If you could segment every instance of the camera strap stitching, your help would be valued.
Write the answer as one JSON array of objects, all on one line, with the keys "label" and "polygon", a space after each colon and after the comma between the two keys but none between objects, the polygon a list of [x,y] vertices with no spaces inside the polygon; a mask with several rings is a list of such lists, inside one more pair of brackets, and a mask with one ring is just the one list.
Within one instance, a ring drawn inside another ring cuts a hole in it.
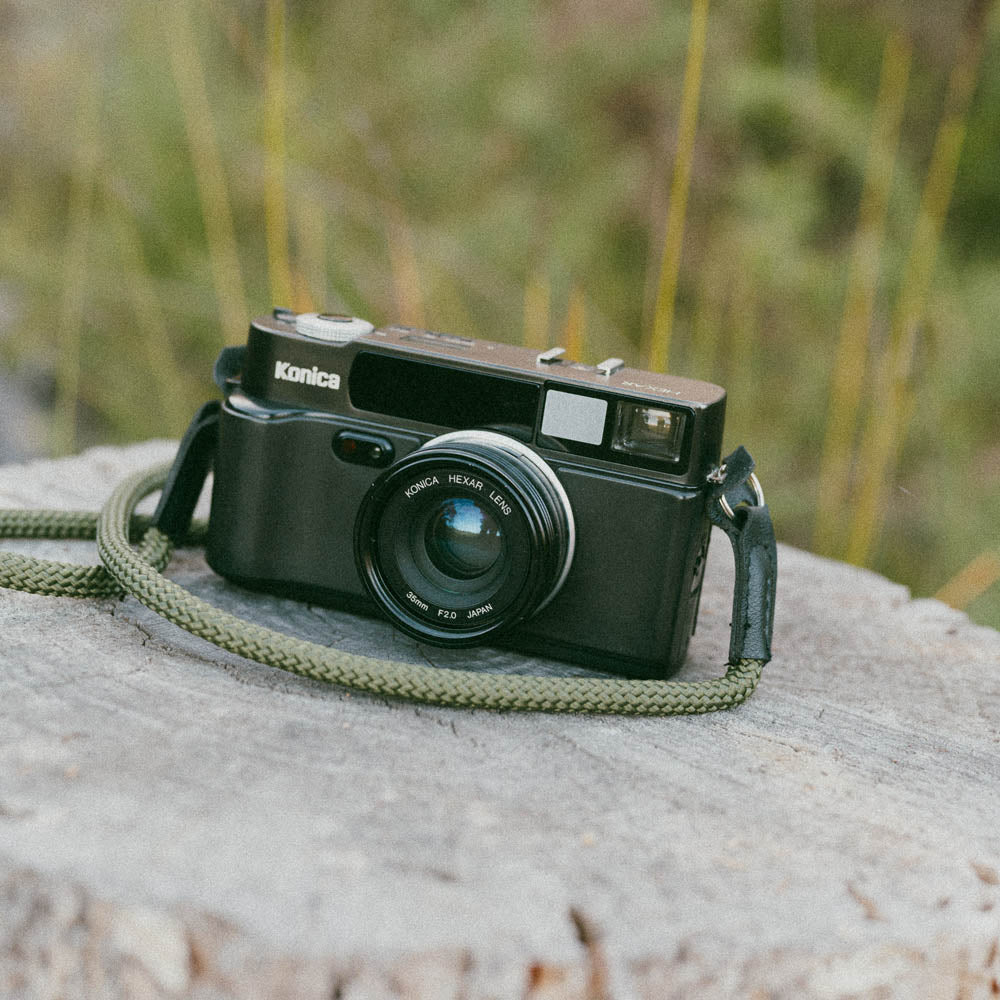
[{"label": "camera strap stitching", "polygon": [[[0,587],[58,596],[103,597],[131,594],[149,608],[188,631],[234,653],[300,675],[373,694],[454,707],[498,710],[659,716],[708,713],[739,705],[752,693],[768,658],[776,560],[764,560],[756,582],[748,580],[754,564],[753,549],[774,544],[767,507],[754,507],[760,528],[749,545],[741,540],[749,517],[741,504],[730,525],[720,524],[733,543],[737,574],[733,622],[742,622],[740,645],[749,634],[764,638],[767,655],[749,656],[738,651],[722,677],[702,681],[617,679],[484,674],[471,670],[441,669],[356,655],[299,639],[242,619],[209,604],[162,575],[173,549],[169,536],[133,512],[142,498],[164,487],[170,467],[162,466],[131,475],[116,488],[99,515],[47,510],[0,510],[0,537],[96,540],[103,566],[81,566],[0,552]],[[739,504],[744,462],[731,462],[722,483],[710,494],[712,509],[720,489]],[[201,544],[205,537],[205,525],[195,523],[184,539],[185,544]],[[754,625],[750,609],[765,608]],[[756,592],[762,587],[769,592],[762,597]]]}]

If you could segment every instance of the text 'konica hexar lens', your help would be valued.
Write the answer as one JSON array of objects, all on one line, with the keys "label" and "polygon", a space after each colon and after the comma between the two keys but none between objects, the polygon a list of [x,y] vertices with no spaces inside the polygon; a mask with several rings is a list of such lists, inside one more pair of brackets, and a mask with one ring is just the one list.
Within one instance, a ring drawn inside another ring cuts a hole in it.
[{"label": "text 'konica hexar lens'", "polygon": [[575,527],[569,499],[555,474],[541,458],[519,440],[493,431],[473,430],[442,434],[396,464],[374,482],[360,506],[355,535],[358,569],[373,599],[401,629],[424,641],[440,645],[464,646],[502,632],[540,610],[557,592],[570,568],[575,542]]}]

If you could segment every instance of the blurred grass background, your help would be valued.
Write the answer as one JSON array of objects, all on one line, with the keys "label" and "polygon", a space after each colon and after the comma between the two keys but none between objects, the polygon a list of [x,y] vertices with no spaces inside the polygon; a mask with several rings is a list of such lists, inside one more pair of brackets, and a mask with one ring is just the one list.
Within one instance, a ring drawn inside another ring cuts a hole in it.
[{"label": "blurred grass background", "polygon": [[781,540],[876,568],[922,595],[939,594],[980,621],[1000,628],[1000,440],[998,419],[1000,282],[1000,20],[989,0],[960,4],[784,0],[738,3],[573,0],[485,5],[437,0],[320,5],[282,0],[126,0],[112,4],[0,0],[0,384],[13,399],[36,400],[44,413],[42,451],[59,455],[101,441],[180,435],[197,405],[214,394],[209,372],[219,347],[243,340],[248,318],[277,304],[327,308],[540,347],[561,342],[587,362],[611,355],[719,383],[728,389],[727,445],[746,442],[756,457]]}]

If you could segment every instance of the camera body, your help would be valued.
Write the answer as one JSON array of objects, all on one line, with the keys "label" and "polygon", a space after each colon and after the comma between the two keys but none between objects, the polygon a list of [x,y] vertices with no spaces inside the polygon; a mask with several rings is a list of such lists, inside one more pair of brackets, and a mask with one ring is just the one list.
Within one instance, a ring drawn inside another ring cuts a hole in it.
[{"label": "camera body", "polygon": [[403,631],[425,642],[447,646],[500,645],[632,676],[666,678],[682,664],[695,624],[710,530],[706,509],[706,478],[720,461],[726,392],[707,383],[627,368],[618,358],[591,367],[565,358],[559,348],[544,352],[395,325],[378,330],[356,318],[277,311],[252,322],[245,351],[216,370],[226,397],[221,407],[206,555],[214,571],[242,585],[363,613],[384,613]]}]

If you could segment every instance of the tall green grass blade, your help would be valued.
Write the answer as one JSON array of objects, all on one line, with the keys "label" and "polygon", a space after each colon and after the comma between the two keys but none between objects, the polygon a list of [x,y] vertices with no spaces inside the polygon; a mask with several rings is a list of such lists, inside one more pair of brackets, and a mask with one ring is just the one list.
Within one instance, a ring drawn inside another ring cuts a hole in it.
[{"label": "tall green grass blade", "polygon": [[848,561],[861,565],[869,562],[886,517],[889,493],[895,478],[898,460],[912,412],[915,389],[913,363],[934,265],[961,155],[967,118],[983,49],[991,0],[974,0],[969,7],[957,57],[950,74],[943,111],[925,181],[899,297],[895,306],[886,349],[880,362],[876,387],[878,406],[871,411],[858,462],[862,478],[846,553]]},{"label": "tall green grass blade", "polygon": [[267,91],[265,103],[266,117],[267,174],[265,188],[266,241],[271,302],[276,305],[297,306],[290,261],[285,176],[286,149],[285,132],[286,102],[286,13],[284,0],[267,0],[268,36]]},{"label": "tall green grass blade", "polygon": [[551,286],[547,277],[542,271],[537,271],[530,278],[525,288],[524,301],[523,342],[525,346],[538,351],[544,350],[548,347],[549,337]]},{"label": "tall green grass blade", "polygon": [[389,216],[387,234],[388,249],[396,303],[396,318],[401,322],[418,327],[425,327],[425,312],[421,278],[414,248],[414,242],[411,227],[401,207],[392,205],[387,212]]},{"label": "tall green grass blade", "polygon": [[75,451],[77,430],[77,407],[80,395],[81,346],[83,321],[87,299],[88,251],[90,246],[97,170],[100,157],[99,137],[99,77],[95,75],[81,81],[76,123],[77,133],[74,158],[71,169],[65,257],[63,264],[61,298],[57,341],[56,396],[51,431],[50,448],[56,455]]},{"label": "tall green grass blade", "polygon": [[869,342],[894,165],[909,78],[912,47],[902,32],[896,30],[886,39],[879,89],[873,118],[858,221],[855,233],[841,325],[831,376],[831,385],[820,467],[813,540],[813,550],[826,555],[837,555],[846,534],[853,450],[868,365]]},{"label": "tall green grass blade", "polygon": [[586,307],[582,292],[578,286],[574,286],[570,293],[562,342],[565,346],[568,357],[574,360],[583,361],[585,357],[586,317]]},{"label": "tall green grass blade", "polygon": [[939,589],[933,597],[959,610],[964,610],[975,600],[984,594],[1000,581],[1000,549],[980,553]]},{"label": "tall green grass blade", "polygon": [[148,381],[150,398],[155,401],[164,423],[163,434],[179,436],[183,433],[192,414],[185,374],[178,366],[171,350],[171,334],[145,256],[138,227],[126,207],[112,204],[109,213],[114,236],[118,246],[119,260],[136,319],[136,330],[145,358],[144,375]]},{"label": "tall green grass blade", "polygon": [[246,338],[248,311],[225,172],[214,132],[213,115],[197,41],[191,23],[187,0],[174,0],[157,6],[163,34],[179,96],[204,223],[211,272],[216,294],[224,342],[237,343]]},{"label": "tall green grass blade", "polygon": [[692,164],[708,23],[708,0],[693,0],[680,112],[677,142],[671,185],[662,262],[652,330],[646,352],[650,370],[665,371],[669,361],[678,277]]},{"label": "tall green grass blade", "polygon": [[312,311],[326,309],[328,277],[326,261],[327,243],[327,215],[317,208],[316,200],[307,192],[292,193],[290,204],[296,240],[297,258],[302,287],[293,306],[301,311]]}]

